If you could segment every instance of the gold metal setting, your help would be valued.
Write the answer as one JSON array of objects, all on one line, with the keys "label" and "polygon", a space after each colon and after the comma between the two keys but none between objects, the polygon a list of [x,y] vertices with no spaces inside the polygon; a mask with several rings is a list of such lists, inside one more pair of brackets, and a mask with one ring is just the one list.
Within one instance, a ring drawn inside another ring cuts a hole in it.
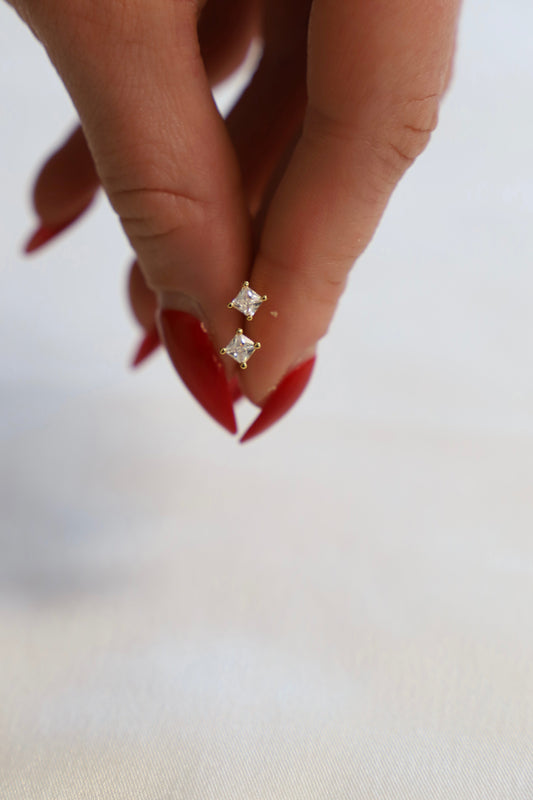
[{"label": "gold metal setting", "polygon": [[245,281],[242,285],[241,289],[237,295],[228,304],[228,309],[236,309],[245,316],[248,321],[252,320],[262,304],[268,299],[268,295],[261,295],[256,292],[250,286],[249,281]]},{"label": "gold metal setting", "polygon": [[[245,335],[242,328],[238,328],[232,340],[224,347],[220,348],[220,354],[229,356],[237,362],[242,370],[248,369],[248,361],[255,351],[261,349],[261,343],[254,341]],[[235,309],[241,312],[245,316],[248,321],[252,321],[257,311],[263,303],[268,299],[267,295],[260,295],[250,287],[249,281],[245,281],[242,285],[241,289],[234,299],[227,304],[228,309]]]},{"label": "gold metal setting", "polygon": [[261,343],[254,341],[244,334],[243,328],[239,328],[230,342],[218,352],[222,355],[227,355],[234,359],[239,365],[242,370],[246,369],[248,361],[255,351],[261,348]]}]

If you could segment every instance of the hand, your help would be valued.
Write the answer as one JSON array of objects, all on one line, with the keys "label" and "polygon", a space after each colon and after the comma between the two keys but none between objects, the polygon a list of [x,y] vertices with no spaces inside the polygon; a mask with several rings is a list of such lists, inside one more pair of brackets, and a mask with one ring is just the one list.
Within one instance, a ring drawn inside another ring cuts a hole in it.
[{"label": "hand", "polygon": [[[437,120],[439,102],[449,82],[460,0],[207,0],[123,0],[111,4],[106,0],[14,0],[13,5],[42,41],[76,105],[82,126],[42,170],[35,191],[36,206],[47,236],[84,211],[101,182],[138,256],[130,281],[132,304],[139,320],[149,331],[155,318],[161,336],[179,373],[203,406],[232,432],[235,383],[263,410],[244,438],[257,434],[281,416],[295,402],[310,376],[316,344],[326,332],[352,265],[369,243],[395,185],[426,145]],[[211,85],[235,69],[259,30],[264,40],[264,54],[254,78],[226,122],[220,118],[211,95]],[[231,338],[238,326],[263,346],[246,371],[217,353]],[[226,306],[245,280],[268,300],[251,323]]]}]

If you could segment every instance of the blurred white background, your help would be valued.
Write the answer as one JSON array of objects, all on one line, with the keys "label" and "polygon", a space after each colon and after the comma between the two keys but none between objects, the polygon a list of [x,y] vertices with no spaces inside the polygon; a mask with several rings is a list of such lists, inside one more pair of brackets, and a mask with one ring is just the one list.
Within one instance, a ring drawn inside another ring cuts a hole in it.
[{"label": "blurred white background", "polygon": [[83,222],[30,260],[20,256],[21,245],[34,226],[29,200],[32,176],[43,157],[62,139],[74,120],[71,104],[40,48],[7,7],[0,6],[0,670],[0,796],[10,800],[104,798],[247,798],[500,799],[533,798],[533,365],[533,147],[533,5],[527,0],[467,0],[462,18],[455,78],[430,146],[398,188],[370,248],[356,266],[329,337],[321,345],[313,382],[294,412],[267,435],[242,448],[202,413],[160,352],[135,374],[127,367],[139,335],[126,306],[124,279],[130,249],[103,197]]}]

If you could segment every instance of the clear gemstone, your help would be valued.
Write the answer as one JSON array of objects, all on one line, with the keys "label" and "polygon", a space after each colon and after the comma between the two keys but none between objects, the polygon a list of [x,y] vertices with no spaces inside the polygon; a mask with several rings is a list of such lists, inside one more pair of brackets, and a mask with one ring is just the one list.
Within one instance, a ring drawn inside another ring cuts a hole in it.
[{"label": "clear gemstone", "polygon": [[243,314],[248,318],[253,318],[263,301],[263,297],[246,285],[243,286],[237,296],[231,301],[231,305]]},{"label": "clear gemstone", "polygon": [[231,341],[226,346],[224,349],[225,353],[231,357],[240,364],[246,363],[254,352],[255,352],[256,348],[255,342],[242,333],[237,332]]}]

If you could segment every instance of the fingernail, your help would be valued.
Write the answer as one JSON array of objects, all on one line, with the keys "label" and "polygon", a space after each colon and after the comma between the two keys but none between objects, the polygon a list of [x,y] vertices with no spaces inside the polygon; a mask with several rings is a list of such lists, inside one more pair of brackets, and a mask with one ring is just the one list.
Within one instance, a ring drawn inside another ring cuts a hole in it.
[{"label": "fingernail", "polygon": [[279,385],[268,397],[259,415],[239,441],[242,443],[246,442],[265,431],[285,415],[301,396],[312,374],[316,358],[313,356],[286,375]]},{"label": "fingernail", "polygon": [[198,319],[186,312],[173,309],[165,309],[160,312],[161,328],[166,348],[173,364],[184,383],[203,408],[232,435],[238,431],[233,410],[233,401],[232,392],[221,361],[213,346],[205,329]]},{"label": "fingernail", "polygon": [[24,246],[23,251],[26,255],[34,252],[42,247],[71,225],[77,218],[77,216],[63,223],[55,225],[49,225],[41,224],[30,237]]},{"label": "fingernail", "polygon": [[135,355],[131,363],[132,368],[137,367],[144,361],[157,349],[160,344],[160,339],[158,331],[155,324],[153,328],[146,332],[136,351]]}]

